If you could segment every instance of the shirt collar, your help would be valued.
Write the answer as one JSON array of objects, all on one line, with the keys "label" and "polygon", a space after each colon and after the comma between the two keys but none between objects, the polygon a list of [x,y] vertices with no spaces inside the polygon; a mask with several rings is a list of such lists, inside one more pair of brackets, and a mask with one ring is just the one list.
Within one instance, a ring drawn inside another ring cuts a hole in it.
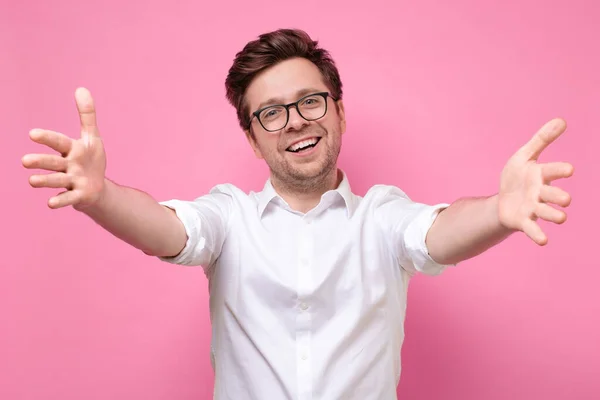
[{"label": "shirt collar", "polygon": [[[324,194],[322,198],[328,193],[333,192],[338,194],[343,199],[347,212],[348,218],[350,218],[354,212],[356,207],[356,202],[347,177],[344,171],[340,170],[342,176],[342,180],[337,188],[329,191]],[[257,193],[258,203],[258,209],[257,209],[260,219],[270,202],[277,198],[284,202],[284,201],[278,194],[274,188],[269,177],[266,182],[262,191]]]}]

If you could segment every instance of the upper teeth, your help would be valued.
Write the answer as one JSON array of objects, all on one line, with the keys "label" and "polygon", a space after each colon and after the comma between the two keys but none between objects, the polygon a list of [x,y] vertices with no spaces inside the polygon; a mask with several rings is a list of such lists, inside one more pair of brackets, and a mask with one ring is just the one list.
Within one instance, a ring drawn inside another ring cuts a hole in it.
[{"label": "upper teeth", "polygon": [[316,144],[317,140],[316,138],[312,138],[300,142],[293,145],[289,148],[290,150],[295,151],[301,148],[311,145]]}]

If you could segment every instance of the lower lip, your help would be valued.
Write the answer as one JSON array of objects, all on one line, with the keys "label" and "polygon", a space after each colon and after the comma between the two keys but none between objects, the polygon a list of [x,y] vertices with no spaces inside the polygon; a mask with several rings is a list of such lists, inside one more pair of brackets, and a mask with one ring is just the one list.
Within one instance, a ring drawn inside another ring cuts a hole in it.
[{"label": "lower lip", "polygon": [[319,141],[313,147],[308,150],[307,150],[300,152],[287,152],[289,153],[293,156],[300,157],[305,157],[310,155],[314,153],[319,145],[321,140],[320,138]]}]

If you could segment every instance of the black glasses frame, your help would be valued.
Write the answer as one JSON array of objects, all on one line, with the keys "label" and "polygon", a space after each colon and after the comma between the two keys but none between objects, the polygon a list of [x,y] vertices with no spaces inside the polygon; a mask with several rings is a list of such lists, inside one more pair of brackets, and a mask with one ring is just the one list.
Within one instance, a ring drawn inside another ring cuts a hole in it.
[{"label": "black glasses frame", "polygon": [[[330,98],[334,101],[338,100],[332,96],[327,92],[318,92],[306,95],[294,102],[286,104],[280,104],[270,105],[262,108],[252,113],[252,117],[249,122],[248,129],[250,129],[252,122],[253,118],[256,117],[263,129],[269,132],[275,132],[285,128],[288,124],[290,115],[289,110],[291,107],[295,107],[299,115],[304,119],[308,121],[314,121],[323,118],[327,114],[328,108],[328,104],[327,99]],[[284,107],[286,111],[286,121],[284,125],[279,129],[271,130],[267,129],[262,122],[259,115],[263,111],[275,107]],[[314,96],[320,96],[324,98],[325,102],[325,110],[322,116],[317,118],[309,119],[304,116],[298,107],[299,103],[309,97],[313,97]]]}]

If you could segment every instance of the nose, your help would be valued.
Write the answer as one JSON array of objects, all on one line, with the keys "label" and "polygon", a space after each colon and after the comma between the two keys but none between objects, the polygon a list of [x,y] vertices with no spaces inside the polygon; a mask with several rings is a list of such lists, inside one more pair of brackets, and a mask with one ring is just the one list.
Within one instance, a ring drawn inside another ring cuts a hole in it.
[{"label": "nose", "polygon": [[286,130],[300,130],[307,125],[309,121],[305,120],[298,112],[297,107],[290,107],[288,110],[289,114],[289,118],[287,126],[286,125]]}]

